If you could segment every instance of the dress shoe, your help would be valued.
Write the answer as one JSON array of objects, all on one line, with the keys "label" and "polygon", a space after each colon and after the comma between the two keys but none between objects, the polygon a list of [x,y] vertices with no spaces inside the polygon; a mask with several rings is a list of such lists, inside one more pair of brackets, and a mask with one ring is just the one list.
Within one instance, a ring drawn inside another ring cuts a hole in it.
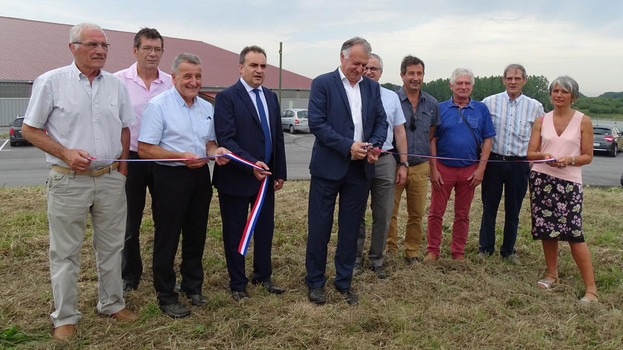
[{"label": "dress shoe", "polygon": [[424,257],[423,262],[426,263],[433,263],[437,261],[438,260],[438,256],[434,254],[430,253],[429,253]]},{"label": "dress shoe", "polygon": [[338,289],[338,291],[344,298],[349,305],[354,306],[358,304],[359,300],[359,298],[357,294],[352,292],[350,289],[344,289],[342,290]]},{"label": "dress shoe", "polygon": [[285,292],[285,289],[281,288],[274,284],[271,280],[261,281],[254,280],[253,279],[252,284],[256,285],[260,285],[268,292],[272,294],[281,294]]},{"label": "dress shoe", "polygon": [[386,271],[383,266],[372,266],[371,268],[379,279],[383,279],[387,278],[387,274]]},{"label": "dress shoe", "polygon": [[138,283],[128,280],[123,280],[123,294],[125,294],[132,291],[137,290],[138,286]]},{"label": "dress shoe", "polygon": [[356,263],[354,268],[353,269],[353,276],[357,276],[362,274],[363,272],[363,268],[361,263]]},{"label": "dress shoe", "polygon": [[195,294],[189,295],[187,294],[186,296],[193,306],[201,306],[207,303],[208,301],[209,300],[200,294]]},{"label": "dress shoe", "polygon": [[246,290],[240,291],[232,290],[231,293],[233,299],[237,302],[241,301],[241,300],[250,298],[250,297]]},{"label": "dress shoe", "polygon": [[419,263],[420,263],[420,259],[417,257],[405,257],[405,261],[407,265],[413,265]]},{"label": "dress shoe", "polygon": [[321,288],[310,288],[308,293],[308,297],[311,302],[318,305],[321,305],[326,303],[326,293],[324,287],[319,287]]},{"label": "dress shoe", "polygon": [[122,321],[130,322],[138,320],[138,316],[126,308],[123,309],[109,316],[117,320]]},{"label": "dress shoe", "polygon": [[73,324],[64,324],[66,325],[62,325],[55,328],[53,336],[55,340],[66,340],[70,338],[74,335],[75,331],[75,325]]},{"label": "dress shoe", "polygon": [[180,303],[178,302],[179,303],[164,305],[160,305],[160,309],[167,315],[172,318],[184,318],[190,315],[192,313]]}]

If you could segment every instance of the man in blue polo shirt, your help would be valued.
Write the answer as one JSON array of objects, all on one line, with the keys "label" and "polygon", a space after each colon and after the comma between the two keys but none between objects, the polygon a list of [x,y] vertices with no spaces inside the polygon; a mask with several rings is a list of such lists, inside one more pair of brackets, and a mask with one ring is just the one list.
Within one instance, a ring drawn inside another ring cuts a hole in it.
[{"label": "man in blue polo shirt", "polygon": [[[471,70],[466,68],[458,68],[453,71],[449,85],[453,93],[450,99],[439,104],[441,124],[437,128],[431,143],[431,155],[449,159],[430,159],[431,199],[427,227],[427,254],[423,262],[434,262],[439,258],[442,229],[442,223],[448,200],[453,188],[455,192],[454,212],[455,216],[452,230],[451,257],[456,260],[464,260],[464,249],[467,239],[469,223],[469,213],[475,189],[482,181],[495,132],[487,106],[470,98],[474,82],[474,76]],[[482,145],[482,153],[478,155],[479,146]]]}]

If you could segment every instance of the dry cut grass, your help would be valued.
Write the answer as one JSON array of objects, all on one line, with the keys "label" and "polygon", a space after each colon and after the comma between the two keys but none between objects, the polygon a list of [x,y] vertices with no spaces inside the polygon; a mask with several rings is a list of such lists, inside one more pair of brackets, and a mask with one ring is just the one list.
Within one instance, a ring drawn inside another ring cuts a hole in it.
[{"label": "dry cut grass", "polygon": [[[204,293],[211,301],[204,307],[193,307],[191,317],[174,321],[159,311],[153,289],[150,267],[154,225],[147,210],[142,231],[142,243],[145,266],[144,278],[138,290],[127,295],[127,306],[140,315],[140,320],[129,325],[95,314],[97,280],[89,230],[81,254],[79,308],[84,316],[78,327],[77,336],[68,342],[57,342],[51,339],[52,328],[48,316],[53,309],[47,255],[48,246],[45,191],[42,187],[0,188],[4,205],[0,209],[0,274],[2,281],[0,292],[0,348],[38,348],[148,349],[417,349],[623,349],[622,219],[623,205],[621,189],[586,188],[584,217],[587,240],[593,254],[595,273],[601,300],[598,304],[580,305],[577,300],[583,293],[583,283],[567,247],[562,245],[559,265],[561,285],[548,293],[536,288],[536,282],[545,271],[540,243],[531,240],[527,199],[522,210],[517,248],[523,265],[515,266],[493,257],[485,261],[476,259],[481,206],[478,197],[473,203],[467,253],[469,263],[458,263],[449,259],[448,249],[452,214],[451,204],[445,222],[442,255],[437,264],[406,266],[400,256],[387,258],[386,263],[392,275],[386,280],[379,280],[369,271],[355,279],[353,286],[362,299],[357,307],[349,307],[331,287],[331,278],[328,283],[328,305],[317,307],[308,302],[304,283],[308,182],[289,182],[277,196],[277,211],[273,255],[274,281],[289,290],[281,296],[269,295],[260,288],[249,286],[252,299],[236,304],[229,296],[217,195],[212,201],[204,262],[205,272]],[[336,237],[331,237],[328,276],[334,277],[333,255]],[[400,231],[404,232],[406,212],[400,214]],[[253,252],[250,248],[247,260],[250,272]],[[502,229],[503,219],[499,219],[498,230]]]}]

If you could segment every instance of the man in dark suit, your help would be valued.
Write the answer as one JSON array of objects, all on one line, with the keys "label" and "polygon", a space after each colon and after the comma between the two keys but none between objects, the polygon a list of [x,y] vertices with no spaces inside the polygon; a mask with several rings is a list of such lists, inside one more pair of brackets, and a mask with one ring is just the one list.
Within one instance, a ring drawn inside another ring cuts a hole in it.
[{"label": "man in dark suit", "polygon": [[258,165],[266,170],[253,169],[237,162],[231,162],[225,166],[216,166],[215,171],[214,182],[219,194],[219,200],[223,225],[223,238],[232,296],[237,301],[249,297],[246,288],[248,281],[245,272],[245,258],[238,251],[239,244],[244,231],[250,207],[254,204],[261,184],[265,177],[270,176],[271,183],[267,188],[266,196],[253,233],[254,248],[253,271],[251,278],[252,283],[262,285],[269,293],[280,294],[286,291],[271,282],[272,269],[271,253],[274,224],[274,193],[283,187],[286,176],[286,164],[283,134],[281,127],[279,102],[275,93],[262,86],[267,65],[265,51],[257,46],[249,46],[242,50],[239,57],[240,78],[238,82],[217,95],[215,103],[215,127],[218,145],[230,147],[230,151],[245,159]]},{"label": "man in dark suit", "polygon": [[343,43],[340,54],[340,67],[334,71],[320,76],[312,81],[308,112],[308,122],[311,131],[316,137],[312,152],[310,167],[311,178],[308,211],[308,233],[305,281],[309,289],[308,299],[315,304],[323,304],[327,301],[324,287],[327,253],[327,245],[330,239],[336,198],[339,193],[338,240],[335,258],[336,276],[333,284],[351,306],[358,304],[358,296],[350,290],[357,249],[356,243],[360,221],[365,209],[370,181],[374,175],[374,162],[378,161],[379,151],[374,150],[382,145],[386,138],[387,128],[386,115],[381,101],[379,84],[368,78],[362,76],[371,52],[371,45],[364,39],[356,37]]}]

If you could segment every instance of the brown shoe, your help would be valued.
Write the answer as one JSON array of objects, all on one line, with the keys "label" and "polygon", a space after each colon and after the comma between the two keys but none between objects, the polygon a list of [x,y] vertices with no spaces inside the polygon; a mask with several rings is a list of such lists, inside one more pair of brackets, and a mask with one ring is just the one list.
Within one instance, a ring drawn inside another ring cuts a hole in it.
[{"label": "brown shoe", "polygon": [[438,256],[434,254],[430,253],[429,253],[424,257],[423,262],[426,263],[433,263],[437,261],[438,260]]},{"label": "brown shoe", "polygon": [[75,331],[75,325],[73,324],[64,324],[66,325],[62,325],[55,328],[53,336],[55,340],[66,340],[70,338],[74,335]]},{"label": "brown shoe", "polygon": [[123,321],[130,322],[138,320],[138,316],[130,311],[126,308],[123,309],[109,316],[117,320]]}]

